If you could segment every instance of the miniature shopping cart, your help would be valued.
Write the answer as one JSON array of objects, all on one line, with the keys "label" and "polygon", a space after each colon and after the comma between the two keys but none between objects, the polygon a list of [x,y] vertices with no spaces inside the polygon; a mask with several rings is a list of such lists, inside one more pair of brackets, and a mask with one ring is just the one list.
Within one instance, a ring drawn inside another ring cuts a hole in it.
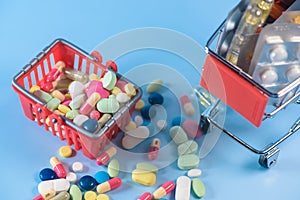
[{"label": "miniature shopping cart", "polygon": [[[280,138],[276,141],[272,142],[262,149],[258,149],[249,144],[241,138],[227,130],[220,124],[216,122],[213,118],[216,112],[214,109],[222,101],[258,128],[264,120],[272,118],[280,111],[290,104],[295,103],[300,104],[300,77],[278,92],[273,92],[268,90],[257,82],[240,68],[230,63],[218,54],[216,49],[214,48],[219,46],[220,39],[224,32],[225,20],[207,42],[206,49],[208,54],[205,61],[200,85],[219,99],[219,100],[210,106],[210,112],[204,112],[207,114],[202,114],[202,120],[205,125],[204,127],[212,126],[218,129],[252,152],[260,155],[259,160],[260,165],[267,168],[272,167],[276,162],[278,157],[279,151],[278,145],[284,141],[299,130],[300,126],[300,116],[295,122],[289,130]],[[198,92],[198,96],[204,96]]]},{"label": "miniature shopping cart", "polygon": [[[112,61],[108,61],[105,66],[102,63],[102,58],[99,52],[95,51],[89,54],[67,41],[62,39],[57,39],[40,53],[13,78],[12,86],[19,96],[24,113],[29,119],[36,121],[39,126],[43,125],[46,130],[50,130],[54,136],[58,136],[62,140],[66,140],[69,146],[74,145],[76,150],[82,149],[84,155],[92,159],[96,158],[100,152],[104,149],[105,145],[109,143],[111,139],[117,136],[119,128],[123,129],[125,125],[127,125],[131,118],[135,103],[141,98],[142,91],[135,83],[134,85],[138,93],[126,104],[119,109],[100,130],[95,133],[89,132],[80,127],[79,127],[62,115],[56,114],[46,108],[46,103],[29,92],[29,89],[34,85],[38,85],[54,67],[56,62],[63,61],[67,66],[88,74],[94,73],[101,77],[105,74],[107,70],[111,70],[117,72],[117,65]],[[131,82],[129,80],[117,73],[116,74],[118,79],[121,79],[127,82]],[[46,123],[48,118],[50,123]]]}]

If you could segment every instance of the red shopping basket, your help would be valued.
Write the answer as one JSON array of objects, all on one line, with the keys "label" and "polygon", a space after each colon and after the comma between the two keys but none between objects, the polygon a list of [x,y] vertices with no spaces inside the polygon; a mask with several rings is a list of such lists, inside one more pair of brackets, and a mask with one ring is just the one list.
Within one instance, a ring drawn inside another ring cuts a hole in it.
[{"label": "red shopping basket", "polygon": [[[111,140],[113,138],[117,136],[119,128],[123,129],[125,125],[129,122],[136,102],[140,99],[142,93],[140,88],[134,84],[137,90],[137,94],[127,104],[120,108],[104,126],[97,133],[91,133],[76,125],[71,121],[61,115],[58,115],[47,109],[45,102],[30,93],[29,90],[33,85],[39,85],[54,66],[57,61],[61,61],[65,62],[66,66],[74,68],[76,70],[81,71],[87,74],[94,73],[101,77],[104,75],[107,70],[111,70],[117,72],[117,65],[112,61],[108,61],[105,66],[102,63],[102,58],[99,52],[94,52],[90,55],[81,49],[63,39],[57,39],[40,53],[13,78],[12,87],[18,94],[25,116],[32,120],[36,121],[38,125],[43,125],[46,130],[50,130],[54,136],[58,136],[61,140],[65,140],[69,146],[73,145],[76,150],[82,149],[84,155],[91,159],[95,159],[98,155]],[[117,73],[117,78],[130,82],[129,80]],[[50,118],[49,123],[46,123],[46,118]]]}]

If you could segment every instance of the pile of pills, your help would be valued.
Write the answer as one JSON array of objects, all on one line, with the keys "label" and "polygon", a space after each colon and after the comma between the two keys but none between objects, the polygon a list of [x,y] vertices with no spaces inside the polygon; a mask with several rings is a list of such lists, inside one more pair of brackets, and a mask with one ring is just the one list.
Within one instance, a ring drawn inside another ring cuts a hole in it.
[{"label": "pile of pills", "polygon": [[66,66],[64,62],[58,61],[55,66],[42,81],[39,85],[34,85],[29,91],[45,102],[48,109],[73,121],[73,123],[87,131],[93,133],[100,129],[112,116],[115,113],[125,104],[131,100],[137,93],[135,86],[133,84],[118,78],[115,73],[111,71],[107,71],[102,78],[99,77],[95,74],[88,75],[82,72],[74,70]]}]

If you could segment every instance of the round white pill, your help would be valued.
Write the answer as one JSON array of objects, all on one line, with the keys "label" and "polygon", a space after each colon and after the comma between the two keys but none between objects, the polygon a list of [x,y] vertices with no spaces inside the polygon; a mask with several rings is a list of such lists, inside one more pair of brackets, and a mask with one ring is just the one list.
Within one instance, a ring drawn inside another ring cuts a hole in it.
[{"label": "round white pill", "polygon": [[139,126],[143,124],[143,119],[140,115],[136,115],[134,119],[134,123],[135,122],[137,126]]},{"label": "round white pill", "polygon": [[277,46],[273,46],[270,50],[269,53],[269,57],[272,62],[278,62],[285,61],[288,57],[288,53],[286,49],[283,45],[275,45]]},{"label": "round white pill", "polygon": [[290,67],[289,68],[286,72],[286,76],[289,82],[291,82],[298,78],[299,76],[300,78],[300,66],[298,65],[294,65]]},{"label": "round white pill", "polygon": [[69,172],[68,174],[67,172],[66,180],[67,180],[71,183],[75,183],[77,179],[77,175],[74,173],[73,172]]},{"label": "round white pill", "polygon": [[187,175],[192,178],[195,177],[197,177],[201,175],[202,174],[202,170],[200,169],[192,169],[188,171]]},{"label": "round white pill", "polygon": [[158,120],[156,124],[158,129],[161,130],[165,130],[167,126],[167,122],[164,120]]},{"label": "round white pill", "polygon": [[83,170],[83,164],[80,162],[74,162],[72,166],[72,170],[75,172],[82,172]]},{"label": "round white pill", "polygon": [[268,69],[264,71],[260,74],[260,78],[263,84],[271,84],[277,81],[278,79],[278,75],[276,71],[272,69]]}]

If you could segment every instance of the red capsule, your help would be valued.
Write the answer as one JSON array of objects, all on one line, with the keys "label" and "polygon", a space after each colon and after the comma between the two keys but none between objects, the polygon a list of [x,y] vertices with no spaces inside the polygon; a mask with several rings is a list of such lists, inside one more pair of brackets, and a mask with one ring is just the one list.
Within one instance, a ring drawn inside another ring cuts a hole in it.
[{"label": "red capsule", "polygon": [[48,74],[46,78],[46,82],[51,82],[56,80],[62,73],[64,66],[65,68],[65,63],[61,61],[60,61],[58,62],[57,62],[55,66]]},{"label": "red capsule", "polygon": [[148,192],[146,192],[140,196],[137,200],[152,200],[152,194]]},{"label": "red capsule", "polygon": [[120,178],[114,177],[116,178],[113,178],[105,182],[98,185],[96,189],[98,193],[104,193],[114,189],[122,185],[122,180]]},{"label": "red capsule", "polygon": [[152,141],[151,145],[148,152],[148,159],[151,160],[155,160],[157,157],[159,152],[160,146],[160,139],[158,138],[154,138]]},{"label": "red capsule", "polygon": [[63,165],[57,157],[53,157],[50,159],[50,163],[53,168],[53,169],[56,173],[59,178],[65,178],[67,174],[67,173]]},{"label": "red capsule", "polygon": [[96,158],[96,163],[99,165],[105,165],[111,158],[113,156],[117,153],[117,149],[114,147],[109,147],[107,150],[100,154],[100,156]]},{"label": "red capsule", "polygon": [[173,181],[169,181],[165,183],[154,192],[153,195],[154,199],[158,199],[163,197],[167,194],[171,192],[175,187],[175,183]]}]

